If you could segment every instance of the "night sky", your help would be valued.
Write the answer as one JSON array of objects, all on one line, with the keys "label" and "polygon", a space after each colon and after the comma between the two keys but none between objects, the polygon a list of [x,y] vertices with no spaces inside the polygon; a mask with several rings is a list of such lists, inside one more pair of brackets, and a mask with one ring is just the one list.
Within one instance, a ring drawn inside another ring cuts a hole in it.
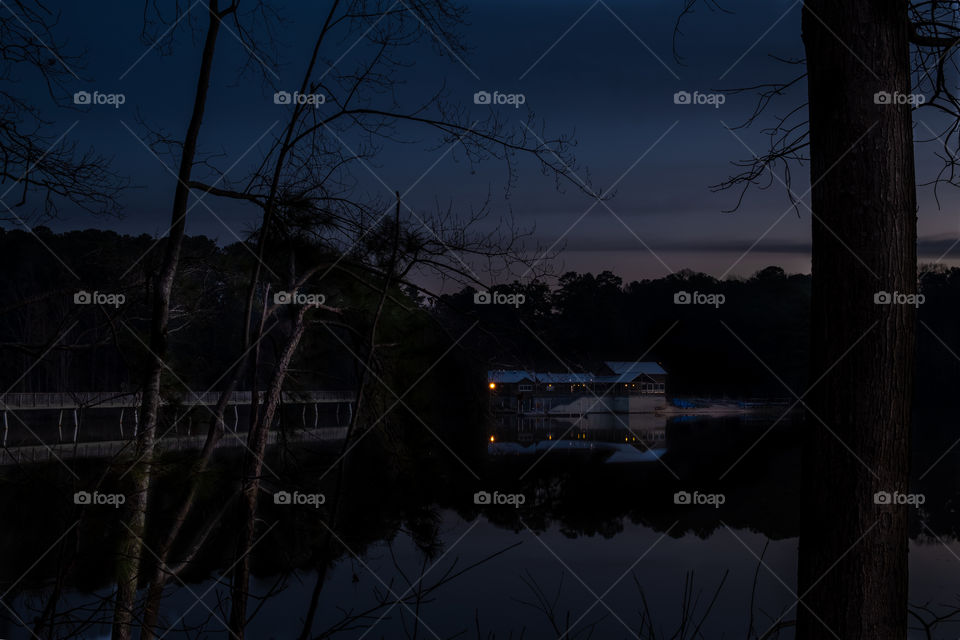
[{"label": "night sky", "polygon": [[[716,275],[746,275],[773,263],[793,272],[809,272],[809,210],[792,208],[786,188],[775,179],[768,190],[751,189],[737,212],[723,213],[737,203],[737,190],[714,193],[708,188],[731,175],[731,162],[765,150],[764,126],[805,100],[803,84],[781,99],[752,128],[730,132],[727,127],[742,124],[757,102],[754,93],[727,96],[724,105],[674,105],[675,91],[706,92],[791,79],[799,69],[771,58],[802,58],[799,2],[774,0],[728,3],[733,14],[701,9],[683,22],[679,64],[672,54],[673,27],[682,2],[608,0],[595,2],[490,0],[473,3],[461,36],[472,49],[461,62],[437,54],[445,45],[411,47],[408,54],[414,64],[398,82],[398,95],[416,102],[443,86],[481,118],[489,107],[472,104],[475,91],[525,94],[524,106],[493,106],[518,127],[528,108],[544,121],[548,133],[575,133],[577,161],[596,187],[606,189],[616,182],[616,195],[603,206],[570,186],[560,193],[531,160],[521,162],[518,186],[505,197],[505,165],[492,161],[473,173],[455,151],[437,164],[436,135],[420,128],[401,132],[416,143],[386,146],[370,173],[357,173],[365,189],[386,196],[419,181],[406,200],[416,210],[432,210],[438,202],[465,210],[493,194],[491,224],[510,211],[522,226],[536,226],[536,239],[545,246],[565,247],[558,268],[597,271],[609,269],[628,279],[659,277],[686,267]],[[61,133],[77,122],[67,137],[115,158],[114,167],[136,186],[123,196],[124,220],[98,218],[65,206],[54,230],[95,227],[158,235],[167,231],[174,178],[135,136],[147,137],[140,119],[181,138],[189,117],[205,15],[202,5],[194,5],[197,38],[178,30],[173,55],[163,56],[139,40],[144,8],[140,2],[58,3],[63,16],[57,32],[71,50],[86,53],[74,90],[125,93],[126,102],[122,107],[55,108],[42,89],[25,78],[21,89],[39,103]],[[278,3],[288,21],[277,35],[277,61],[262,72],[239,72],[245,51],[230,32],[222,33],[201,143],[203,152],[226,155],[216,160],[223,169],[281,127],[285,112],[272,102],[274,88],[294,90],[326,3]],[[957,194],[948,188],[941,190],[939,209],[929,187],[920,190],[920,254],[925,263],[940,258],[958,235]],[[201,205],[193,208],[187,231],[231,243],[251,229],[251,211],[232,202],[212,197],[205,199],[220,220]],[[936,144],[918,144],[918,180],[925,181],[937,174]],[[799,197],[808,191],[807,166],[793,166],[792,190]],[[918,139],[929,137],[925,110],[916,113]],[[258,154],[254,149],[230,174],[240,177]]]}]

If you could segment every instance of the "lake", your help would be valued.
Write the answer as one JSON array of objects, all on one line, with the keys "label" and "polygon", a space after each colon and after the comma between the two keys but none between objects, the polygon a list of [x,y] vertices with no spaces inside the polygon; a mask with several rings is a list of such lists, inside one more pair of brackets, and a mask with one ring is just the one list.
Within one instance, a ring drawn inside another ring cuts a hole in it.
[{"label": "lake", "polygon": [[[354,464],[357,480],[344,500],[334,532],[329,531],[330,505],[262,503],[262,524],[253,554],[255,615],[248,629],[250,638],[299,638],[317,586],[318,568],[327,568],[309,637],[364,638],[608,638],[655,637],[747,638],[752,616],[754,638],[795,615],[799,477],[798,416],[775,423],[768,415],[669,418],[653,444],[662,453],[646,462],[608,463],[604,448],[554,449],[548,454],[466,457],[439,475],[425,464],[420,473],[391,475],[378,464]],[[948,611],[960,595],[960,544],[956,539],[956,453],[939,443],[949,433],[937,428],[922,432],[927,446],[916,447],[917,490],[927,497],[914,511],[910,557],[910,601],[938,614]],[[167,637],[224,637],[229,589],[215,580],[234,560],[219,541],[182,583],[169,586],[161,614],[173,628]],[[109,610],[101,601],[110,595],[109,571],[98,569],[98,554],[109,554],[109,542],[81,550],[89,569],[60,601],[54,637],[108,638]],[[43,562],[4,601],[26,622],[46,603],[56,564]],[[9,615],[4,620],[0,637],[14,639],[34,637]],[[931,637],[957,638],[960,624],[946,620]],[[57,529],[40,535],[28,524],[19,532],[49,546]],[[687,504],[675,504],[678,491],[702,497]],[[303,474],[329,480],[320,463]],[[17,566],[4,569],[4,585],[14,582]],[[6,549],[28,548],[32,541],[15,539]],[[481,492],[496,496],[489,504],[475,503]],[[97,517],[108,523],[117,514],[100,511]],[[5,540],[18,537],[17,529],[5,528]],[[776,638],[793,638],[792,629],[784,628]],[[685,635],[673,636],[686,618]],[[91,622],[79,624],[81,609]],[[217,540],[230,541],[229,529]],[[918,629],[911,637],[926,638]]]}]

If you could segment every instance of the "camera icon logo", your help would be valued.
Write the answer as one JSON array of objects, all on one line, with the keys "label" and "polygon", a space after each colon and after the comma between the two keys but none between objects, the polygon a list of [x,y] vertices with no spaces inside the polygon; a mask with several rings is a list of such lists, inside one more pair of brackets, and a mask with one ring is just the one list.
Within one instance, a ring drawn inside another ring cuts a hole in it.
[{"label": "camera icon logo", "polygon": [[488,305],[492,303],[492,296],[490,292],[486,291],[480,291],[474,293],[474,304],[483,305]]},{"label": "camera icon logo", "polygon": [[874,103],[880,105],[891,104],[893,97],[891,93],[886,91],[881,91],[874,94]]},{"label": "camera icon logo", "polygon": [[284,91],[279,91],[274,93],[274,104],[285,105],[291,104],[292,100],[292,96],[290,92]]},{"label": "camera icon logo", "polygon": [[492,97],[490,93],[486,91],[479,91],[474,94],[473,98],[475,104],[480,105],[487,105],[492,103]]},{"label": "camera icon logo", "polygon": [[683,305],[687,305],[692,304],[692,297],[690,293],[685,291],[679,291],[674,294],[674,304]]},{"label": "camera icon logo", "polygon": [[75,492],[73,496],[74,504],[81,505],[87,505],[91,504],[92,500],[92,496],[90,492],[84,491]]},{"label": "camera icon logo", "polygon": [[273,298],[274,304],[290,304],[292,301],[292,292],[281,291],[275,293]]},{"label": "camera icon logo", "polygon": [[81,305],[91,304],[92,300],[92,294],[86,291],[78,291],[73,295],[74,304],[83,304]]},{"label": "camera icon logo", "polygon": [[290,492],[281,490],[274,493],[273,498],[274,504],[285,505],[291,504],[292,497]]},{"label": "camera icon logo", "polygon": [[687,505],[691,504],[692,500],[692,496],[689,492],[685,491],[679,491],[674,494],[673,498],[674,504],[681,505]]},{"label": "camera icon logo", "polygon": [[79,91],[74,93],[73,98],[74,103],[78,105],[87,105],[91,104],[92,98],[91,94],[86,91]]},{"label": "camera icon logo", "polygon": [[891,293],[884,291],[879,291],[874,294],[874,304],[882,304],[884,305],[891,304],[892,298]]},{"label": "camera icon logo", "polygon": [[692,97],[690,93],[686,91],[679,91],[674,94],[673,99],[674,103],[678,105],[686,105],[692,103]]},{"label": "camera icon logo", "polygon": [[492,501],[492,497],[490,493],[485,491],[479,491],[474,494],[474,503],[477,505],[489,505]]}]

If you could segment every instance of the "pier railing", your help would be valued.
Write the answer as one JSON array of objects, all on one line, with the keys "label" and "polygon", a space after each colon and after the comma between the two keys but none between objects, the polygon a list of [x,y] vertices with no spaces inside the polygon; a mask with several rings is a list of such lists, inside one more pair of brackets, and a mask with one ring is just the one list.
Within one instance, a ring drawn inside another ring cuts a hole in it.
[{"label": "pier railing", "polygon": [[[85,407],[112,408],[137,407],[141,401],[141,393],[109,392],[42,392],[40,393],[8,393],[0,396],[0,410],[65,409]],[[298,404],[335,403],[351,403],[355,401],[355,393],[351,391],[327,390],[304,390],[302,391],[284,391],[282,397],[283,403]],[[170,394],[162,398],[161,404],[168,405],[177,404],[186,406],[207,405],[215,405],[221,396],[219,391],[209,392],[189,392],[177,394]],[[253,391],[236,391],[231,394],[228,405],[250,405]]]}]

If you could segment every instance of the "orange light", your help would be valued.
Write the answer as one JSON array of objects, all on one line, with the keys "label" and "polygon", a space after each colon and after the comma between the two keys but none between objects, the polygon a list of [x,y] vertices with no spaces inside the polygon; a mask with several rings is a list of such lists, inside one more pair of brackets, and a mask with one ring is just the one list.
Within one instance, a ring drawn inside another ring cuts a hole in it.
[{"label": "orange light", "polygon": [[495,440],[495,438],[492,434],[490,437],[490,442],[494,442]]},{"label": "orange light", "polygon": [[496,383],[492,382],[489,383],[489,387],[492,391],[493,390],[496,388]]}]

